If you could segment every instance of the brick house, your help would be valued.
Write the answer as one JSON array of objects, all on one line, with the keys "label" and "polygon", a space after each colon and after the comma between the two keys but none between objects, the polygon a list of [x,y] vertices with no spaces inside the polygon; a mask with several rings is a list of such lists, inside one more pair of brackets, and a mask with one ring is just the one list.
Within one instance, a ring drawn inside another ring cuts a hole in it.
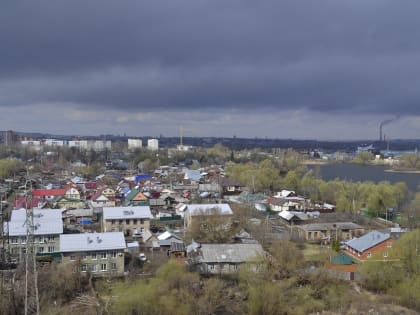
[{"label": "brick house", "polygon": [[371,259],[388,260],[392,259],[391,250],[393,241],[390,233],[386,233],[378,231],[372,231],[358,238],[353,239],[345,243],[345,252],[352,257],[360,261]]}]

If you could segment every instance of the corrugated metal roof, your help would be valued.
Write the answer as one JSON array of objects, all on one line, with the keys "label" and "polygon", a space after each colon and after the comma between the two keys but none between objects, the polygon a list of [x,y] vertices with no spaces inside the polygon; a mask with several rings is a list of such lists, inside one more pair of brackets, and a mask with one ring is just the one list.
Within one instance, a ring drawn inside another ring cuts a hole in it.
[{"label": "corrugated metal roof", "polygon": [[[63,232],[62,214],[60,209],[33,209],[33,215],[34,235],[62,234]],[[26,235],[27,228],[26,221],[26,209],[19,209],[17,210],[13,210],[11,215],[11,219],[8,225],[9,236],[22,236]],[[7,231],[7,224],[5,224],[6,229]]]},{"label": "corrugated metal roof", "polygon": [[221,263],[225,262],[242,263],[260,257],[264,256],[264,250],[260,244],[202,244],[200,249],[201,253],[200,262],[209,263]]},{"label": "corrugated metal roof", "polygon": [[151,213],[150,208],[149,206],[129,206],[125,207],[104,207],[103,210],[103,217],[105,220],[118,219],[132,219],[151,218],[153,217]]},{"label": "corrugated metal roof", "polygon": [[35,189],[33,190],[32,191],[32,195],[35,196],[43,197],[48,196],[64,196],[67,190],[68,189]]},{"label": "corrugated metal roof", "polygon": [[193,216],[196,215],[208,215],[212,214],[212,209],[216,209],[220,211],[220,214],[227,215],[232,215],[233,213],[232,209],[230,208],[229,204],[189,204],[191,205],[187,205],[187,209],[186,210],[189,214]]},{"label": "corrugated metal roof", "polygon": [[103,233],[95,233],[73,234],[68,234],[60,235],[60,252],[80,252],[91,251],[110,250],[125,249],[126,245],[123,232],[107,232]]},{"label": "corrugated metal roof", "polygon": [[363,252],[368,249],[377,245],[385,241],[390,238],[390,234],[389,233],[385,233],[378,231],[372,231],[358,238],[353,239],[347,242],[346,243],[347,246],[359,252]]},{"label": "corrugated metal roof", "polygon": [[337,222],[333,223],[315,223],[303,225],[300,225],[299,228],[300,228],[307,231],[311,231],[330,230],[334,230],[336,229],[341,230],[362,229],[363,227],[359,225],[352,222]]}]

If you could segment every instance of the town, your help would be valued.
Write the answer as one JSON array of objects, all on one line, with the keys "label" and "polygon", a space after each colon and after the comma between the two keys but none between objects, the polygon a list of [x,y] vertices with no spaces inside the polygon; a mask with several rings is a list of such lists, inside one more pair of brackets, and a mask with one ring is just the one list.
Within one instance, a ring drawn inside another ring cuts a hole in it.
[{"label": "town", "polygon": [[[181,136],[177,147],[159,148],[159,139],[149,139],[145,148],[141,139],[113,142],[109,140],[56,140],[52,139],[20,140],[14,132],[6,131],[0,153],[2,242],[1,254],[2,297],[9,297],[2,304],[2,313],[38,312],[52,314],[68,309],[90,314],[136,314],[147,308],[175,313],[172,308],[187,308],[179,313],[212,314],[279,314],[279,309],[288,314],[305,314],[346,307],[362,312],[371,310],[362,290],[373,294],[389,290],[395,303],[415,310],[419,307],[415,286],[419,278],[418,246],[420,219],[418,208],[419,195],[410,191],[403,182],[394,183],[350,182],[340,180],[324,181],[315,169],[308,169],[306,164],[325,160],[318,154],[301,153],[292,149],[260,150],[235,150],[219,144],[207,148],[184,145]],[[164,293],[153,292],[153,285],[163,282],[168,287],[170,281],[178,281],[190,291],[186,301],[169,287]],[[143,299],[135,294],[137,285],[152,295],[167,295],[180,300],[169,306],[150,297]],[[375,163],[383,157],[359,149],[349,163]],[[287,289],[298,299],[309,299],[308,303],[297,303],[273,293]],[[378,297],[375,303],[380,307],[389,307]],[[404,286],[413,281],[413,291],[405,291]],[[402,166],[408,158],[402,156],[397,164]],[[193,299],[198,299],[201,305],[194,305]]]}]

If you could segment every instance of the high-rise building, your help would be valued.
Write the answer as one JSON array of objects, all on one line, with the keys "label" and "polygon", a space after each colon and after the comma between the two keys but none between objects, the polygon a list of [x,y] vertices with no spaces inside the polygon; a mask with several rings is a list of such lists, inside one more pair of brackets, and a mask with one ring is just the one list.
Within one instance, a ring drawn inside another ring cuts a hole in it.
[{"label": "high-rise building", "polygon": [[154,151],[159,149],[159,140],[157,139],[148,139],[148,143],[147,146],[149,150],[154,150]]},{"label": "high-rise building", "polygon": [[18,136],[11,130],[8,130],[3,133],[3,141],[6,146],[11,146],[15,144],[16,144],[17,140],[18,140]]},{"label": "high-rise building", "polygon": [[142,140],[140,139],[128,139],[128,149],[130,150],[134,150],[140,148],[142,148]]}]

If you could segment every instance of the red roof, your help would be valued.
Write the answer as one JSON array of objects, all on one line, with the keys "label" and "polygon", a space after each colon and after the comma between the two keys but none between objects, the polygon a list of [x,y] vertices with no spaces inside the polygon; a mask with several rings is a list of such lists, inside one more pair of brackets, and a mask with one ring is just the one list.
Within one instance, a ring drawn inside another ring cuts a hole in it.
[{"label": "red roof", "polygon": [[19,196],[19,198],[14,201],[14,208],[17,209],[26,208],[28,205],[28,208],[33,208],[38,207],[39,202],[39,198],[38,197],[34,197],[30,199],[26,200],[27,199],[23,196]]},{"label": "red roof", "polygon": [[87,182],[84,184],[85,188],[86,189],[91,189],[89,190],[93,189],[96,189],[97,185],[97,183],[95,182]]},{"label": "red roof", "polygon": [[65,189],[35,189],[33,190],[32,191],[32,195],[35,196],[39,197],[54,196],[64,196],[67,190]]}]

